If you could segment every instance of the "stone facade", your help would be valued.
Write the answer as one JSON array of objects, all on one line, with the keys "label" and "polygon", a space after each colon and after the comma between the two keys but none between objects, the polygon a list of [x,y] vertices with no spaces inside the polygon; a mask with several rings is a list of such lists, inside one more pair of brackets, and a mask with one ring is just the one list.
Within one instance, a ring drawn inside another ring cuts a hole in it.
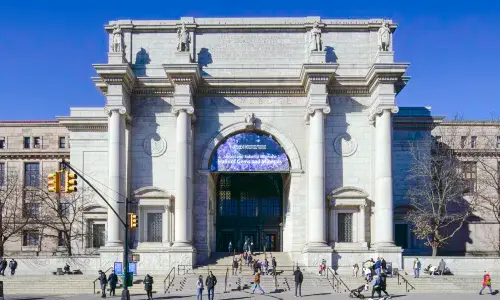
[{"label": "stone facade", "polygon": [[[394,223],[401,222],[396,208],[404,203],[403,175],[408,166],[407,141],[422,136],[429,136],[441,119],[432,117],[429,110],[422,108],[399,108],[395,98],[408,79],[405,75],[408,64],[394,62],[391,39],[397,25],[386,19],[389,33],[380,45],[379,30],[384,23],[382,19],[354,20],[322,19],[318,17],[218,19],[185,17],[178,20],[146,21],[113,21],[104,27],[109,34],[110,50],[107,63],[94,65],[98,76],[92,79],[107,100],[104,108],[71,108],[70,116],[58,117],[59,123],[69,131],[71,164],[82,171],[107,199],[113,209],[124,215],[124,201],[127,197],[132,203],[129,208],[139,216],[139,228],[133,231],[129,248],[142,255],[138,267],[146,272],[157,273],[176,265],[205,264],[213,252],[220,250],[220,232],[218,226],[219,174],[211,172],[210,163],[216,150],[228,138],[240,132],[258,132],[272,137],[287,153],[290,171],[282,174],[282,212],[278,231],[279,250],[290,254],[294,261],[310,266],[325,260],[330,266],[347,268],[367,258],[382,256],[396,267],[402,267],[402,248],[394,243]],[[89,224],[106,224],[106,245],[99,248],[102,268],[122,258],[123,230],[118,219],[102,200],[85,210]],[[312,26],[321,39],[311,52]],[[185,27],[190,38],[179,34]]]},{"label": "stone facade", "polygon": [[[3,188],[2,202],[12,198],[6,194],[12,195],[19,186],[25,190],[29,180],[26,174],[27,165],[34,165],[36,174],[32,174],[35,182],[36,180],[41,186],[44,182],[44,176],[59,169],[59,162],[63,159],[68,160],[70,152],[69,131],[57,121],[0,121],[0,188]],[[23,233],[33,228],[26,227],[7,240],[4,250],[6,254],[19,256],[28,255],[45,255],[64,254],[66,250],[58,246],[57,239],[42,239],[38,245],[27,245]],[[17,218],[24,218],[21,210],[10,210],[2,203],[4,220],[8,219],[15,214]],[[22,197],[23,204],[31,201],[29,194],[25,192]],[[5,224],[3,226],[10,227]]]}]

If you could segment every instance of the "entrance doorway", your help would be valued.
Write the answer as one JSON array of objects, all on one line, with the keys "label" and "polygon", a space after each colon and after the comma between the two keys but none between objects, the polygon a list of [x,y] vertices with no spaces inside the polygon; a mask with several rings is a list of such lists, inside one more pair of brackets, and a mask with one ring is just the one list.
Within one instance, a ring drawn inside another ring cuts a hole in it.
[{"label": "entrance doorway", "polygon": [[281,251],[281,225],[283,221],[283,182],[281,173],[223,173],[218,175],[217,186],[216,244],[217,251],[227,251],[230,238],[235,251],[241,252],[246,240],[249,246],[253,242],[253,251],[262,252],[265,246],[267,251]]}]

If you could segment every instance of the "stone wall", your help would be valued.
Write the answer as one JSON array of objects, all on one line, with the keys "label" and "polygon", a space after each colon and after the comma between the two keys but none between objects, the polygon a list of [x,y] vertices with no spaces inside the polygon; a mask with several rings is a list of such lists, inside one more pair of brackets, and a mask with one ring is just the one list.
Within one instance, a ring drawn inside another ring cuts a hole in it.
[{"label": "stone wall", "polygon": [[[446,265],[454,275],[470,275],[481,276],[487,270],[494,278],[499,276],[500,272],[500,257],[461,257],[439,256],[435,257],[427,256],[423,257],[418,257],[421,262],[422,269],[421,272],[430,264],[438,266],[442,258],[445,261]],[[403,267],[406,272],[413,274],[413,264],[416,257],[404,256],[403,259]]]}]

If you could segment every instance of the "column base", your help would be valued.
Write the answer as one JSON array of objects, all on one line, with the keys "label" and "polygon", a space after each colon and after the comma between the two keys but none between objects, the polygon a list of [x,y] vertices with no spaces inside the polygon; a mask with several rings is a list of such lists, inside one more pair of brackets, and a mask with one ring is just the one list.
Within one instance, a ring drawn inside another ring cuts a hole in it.
[{"label": "column base", "polygon": [[[121,247],[123,247],[123,242],[119,240],[115,240],[117,241],[107,241],[105,245],[106,248]],[[101,248],[102,250],[102,247]]]},{"label": "column base", "polygon": [[319,266],[325,259],[327,266],[332,266],[332,248],[324,242],[311,242],[306,245],[302,251],[303,261],[304,264],[309,267],[314,266]]}]

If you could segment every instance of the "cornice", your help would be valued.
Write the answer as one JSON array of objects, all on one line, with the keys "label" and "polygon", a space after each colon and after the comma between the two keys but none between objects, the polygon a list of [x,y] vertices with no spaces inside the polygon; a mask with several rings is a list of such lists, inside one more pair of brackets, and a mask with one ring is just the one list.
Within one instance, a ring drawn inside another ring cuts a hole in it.
[{"label": "cornice", "polygon": [[196,95],[199,96],[212,96],[217,95],[240,96],[244,95],[253,96],[257,95],[270,96],[305,96],[304,88],[300,86],[298,87],[246,87],[216,87],[204,86],[199,88],[198,89]]},{"label": "cornice", "polygon": [[500,157],[500,149],[453,149],[453,154],[459,157]]},{"label": "cornice", "polygon": [[106,86],[113,85],[122,85],[129,93],[133,90],[135,83],[135,75],[132,69],[129,64],[94,64],[93,66],[102,81],[93,80],[98,88],[102,90],[102,86],[103,82]]},{"label": "cornice", "polygon": [[409,79],[409,77],[403,76],[408,68],[409,64],[405,63],[374,63],[365,77],[365,81],[371,93],[378,84],[389,84],[398,85],[398,92],[401,90]]},{"label": "cornice", "polygon": [[357,96],[355,95],[361,96],[365,96],[370,95],[370,91],[368,87],[364,86],[328,86],[327,88],[329,96],[330,95],[350,95]]},{"label": "cornice", "polygon": [[28,150],[26,151],[20,151],[10,152],[12,151],[6,152],[0,151],[0,159],[56,159],[69,158],[70,154],[69,150],[63,151],[48,151],[40,150],[38,151]]},{"label": "cornice", "polygon": [[66,127],[69,131],[76,132],[107,132],[108,120],[108,116],[96,117],[80,117],[70,116],[68,117],[57,117],[61,125]]},{"label": "cornice", "polygon": [[[111,33],[115,24],[119,24],[122,31],[143,32],[174,32],[184,22],[188,30],[193,31],[200,31],[217,29],[220,30],[238,30],[245,31],[260,30],[264,29],[269,30],[284,30],[305,31],[312,26],[312,23],[317,22],[322,23],[322,31],[339,30],[378,30],[382,24],[383,19],[321,19],[321,17],[272,18],[203,18],[183,17],[179,20],[125,20],[113,21],[105,26],[105,30]],[[391,20],[384,20],[390,24],[391,31],[396,31],[397,25]]]}]

